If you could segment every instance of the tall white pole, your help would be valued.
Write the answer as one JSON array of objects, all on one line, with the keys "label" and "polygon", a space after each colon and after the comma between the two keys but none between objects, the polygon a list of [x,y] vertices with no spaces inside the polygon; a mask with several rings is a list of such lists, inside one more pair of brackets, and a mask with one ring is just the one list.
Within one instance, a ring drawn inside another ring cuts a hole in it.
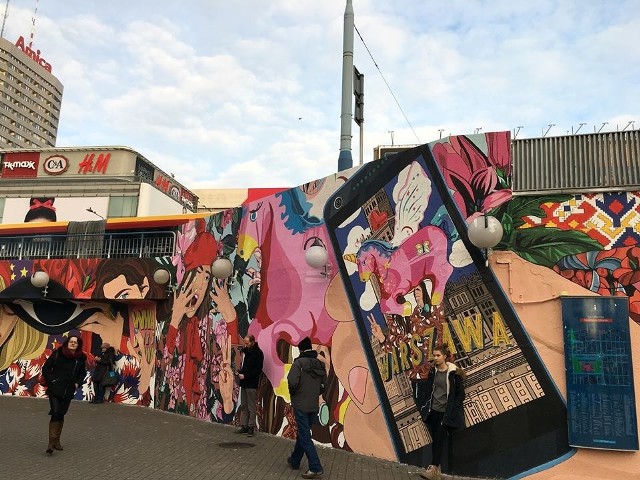
[{"label": "tall white pole", "polygon": [[353,57],[354,35],[354,14],[352,0],[347,0],[344,17],[343,50],[342,83],[341,129],[340,142],[340,151],[338,161],[338,171],[346,170],[353,166],[351,147],[353,111],[352,105],[353,91]]}]

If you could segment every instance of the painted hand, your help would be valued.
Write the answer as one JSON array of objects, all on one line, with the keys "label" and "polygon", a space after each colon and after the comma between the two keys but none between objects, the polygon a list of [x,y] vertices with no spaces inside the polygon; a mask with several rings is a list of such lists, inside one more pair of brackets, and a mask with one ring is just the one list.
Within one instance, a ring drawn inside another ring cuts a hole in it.
[{"label": "painted hand", "polygon": [[223,409],[226,414],[230,414],[233,410],[234,406],[233,400],[234,376],[231,366],[231,336],[221,339],[222,360],[221,367],[219,374],[219,382],[220,392],[223,402]]},{"label": "painted hand", "polygon": [[236,320],[236,312],[229,295],[228,292],[226,280],[224,280],[222,286],[218,286],[216,281],[213,282],[211,291],[210,292],[211,299],[216,305],[218,310],[227,324]]},{"label": "painted hand", "polygon": [[130,336],[127,344],[128,348],[129,354],[137,358],[139,363],[140,373],[138,390],[142,396],[148,389],[150,384],[150,379],[153,373],[154,364],[155,348],[153,344],[148,348],[145,344],[143,336],[140,332],[135,332],[134,336]]},{"label": "painted hand", "polygon": [[375,319],[374,315],[373,314],[369,314],[367,318],[369,321],[371,328],[372,335],[381,343],[385,342],[385,337],[380,326]]}]

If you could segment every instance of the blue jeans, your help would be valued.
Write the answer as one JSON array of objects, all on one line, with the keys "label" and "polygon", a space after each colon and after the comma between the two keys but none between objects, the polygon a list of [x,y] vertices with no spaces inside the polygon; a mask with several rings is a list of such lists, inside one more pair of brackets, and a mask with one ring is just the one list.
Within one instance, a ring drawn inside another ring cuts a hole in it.
[{"label": "blue jeans", "polygon": [[310,470],[314,472],[324,472],[311,436],[311,427],[317,420],[317,412],[302,412],[295,409],[295,417],[297,425],[297,436],[295,445],[291,458],[291,466],[299,467],[302,457],[306,454]]}]

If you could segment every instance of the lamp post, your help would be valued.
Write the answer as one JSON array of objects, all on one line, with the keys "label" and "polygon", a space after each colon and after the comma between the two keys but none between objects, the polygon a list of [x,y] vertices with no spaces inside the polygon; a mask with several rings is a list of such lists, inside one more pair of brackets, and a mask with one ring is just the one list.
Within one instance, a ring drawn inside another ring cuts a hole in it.
[{"label": "lamp post", "polygon": [[475,218],[468,226],[468,236],[471,243],[482,250],[485,257],[487,267],[488,265],[488,257],[490,250],[494,247],[501,241],[503,234],[503,228],[499,220],[492,216],[485,213],[483,215]]},{"label": "lamp post", "polygon": [[343,45],[342,86],[341,121],[340,150],[338,161],[338,171],[342,171],[350,168],[353,166],[351,143],[352,131],[351,126],[353,114],[352,109],[353,81],[354,69],[353,61],[354,39],[354,14],[352,0],[347,0],[344,16]]}]

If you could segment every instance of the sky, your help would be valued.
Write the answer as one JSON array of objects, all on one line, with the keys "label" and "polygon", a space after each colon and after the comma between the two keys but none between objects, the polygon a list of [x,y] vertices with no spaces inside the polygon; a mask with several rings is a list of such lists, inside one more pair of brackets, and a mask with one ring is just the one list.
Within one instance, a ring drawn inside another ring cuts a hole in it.
[{"label": "sky", "polygon": [[[65,87],[56,146],[129,146],[189,188],[292,187],[337,172],[340,146],[342,59],[345,0],[182,0],[178,2],[156,0],[11,0],[2,35],[15,44],[19,36],[29,37],[35,17],[34,43]],[[520,138],[565,135],[580,128],[579,133],[640,128],[640,1],[546,0],[519,3],[512,0],[353,0],[355,24],[354,64],[365,77],[363,161],[372,161],[374,146],[426,143],[447,135],[509,130]],[[352,122],[353,165],[359,164],[359,127]]]}]

